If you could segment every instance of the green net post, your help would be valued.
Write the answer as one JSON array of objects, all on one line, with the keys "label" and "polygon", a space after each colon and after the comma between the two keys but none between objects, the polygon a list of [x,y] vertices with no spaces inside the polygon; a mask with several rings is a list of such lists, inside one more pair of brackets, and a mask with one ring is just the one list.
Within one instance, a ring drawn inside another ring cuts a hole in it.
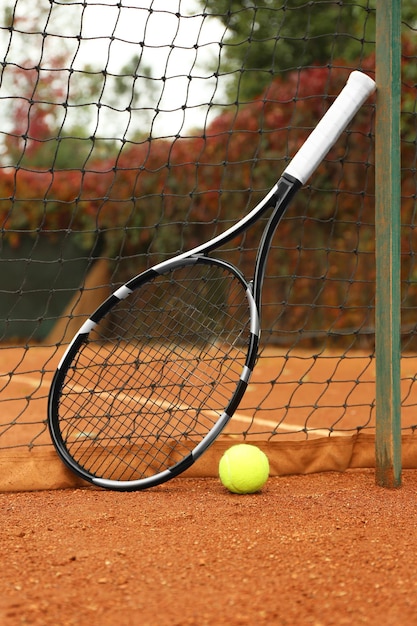
[{"label": "green net post", "polygon": [[377,90],[376,143],[376,358],[376,484],[386,487],[399,487],[401,483],[401,408],[400,385],[400,177],[401,166],[400,153],[401,41],[400,33],[401,15],[401,0],[379,0],[377,4],[376,21],[376,74]]}]

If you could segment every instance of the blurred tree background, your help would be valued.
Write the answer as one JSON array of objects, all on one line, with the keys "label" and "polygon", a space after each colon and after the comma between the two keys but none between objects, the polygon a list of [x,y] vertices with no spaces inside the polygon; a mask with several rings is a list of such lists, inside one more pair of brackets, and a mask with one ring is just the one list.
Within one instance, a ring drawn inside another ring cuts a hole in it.
[{"label": "blurred tree background", "polygon": [[[222,42],[220,64],[212,67],[214,71],[227,76],[227,92],[229,101],[243,103],[251,100],[262,92],[274,77],[295,69],[314,65],[337,66],[340,61],[349,66],[360,65],[362,59],[373,53],[375,44],[375,11],[377,0],[367,0],[361,3],[329,0],[284,0],[278,3],[274,0],[196,0],[204,14],[215,16],[226,27],[226,35]],[[417,20],[415,0],[402,0],[403,35],[414,39]]]},{"label": "blurred tree background", "polygon": [[[66,0],[59,5],[44,1],[35,5],[19,0],[19,15],[10,1],[2,7],[0,89],[0,112],[3,117],[0,160],[0,220],[3,240],[16,247],[23,234],[62,233],[76,237],[88,251],[100,240],[105,240],[104,254],[112,265],[112,280],[116,285],[157,261],[217,234],[242,216],[274,184],[280,172],[344,84],[349,72],[357,67],[374,74],[375,1],[361,2],[287,0],[283,2],[234,0],[195,0],[203,19],[219,20],[225,34],[218,43],[219,55],[208,60],[205,75],[221,80],[223,86],[209,104],[212,117],[200,126],[165,138],[151,136],[165,80],[158,80],[138,49],[115,72],[104,58],[101,70],[93,62],[77,66],[78,26],[67,19],[65,9],[76,10],[81,24],[84,5]],[[271,255],[265,289],[264,324],[278,335],[301,334],[307,341],[336,334],[366,335],[373,328],[374,250],[373,104],[366,105],[281,224]],[[412,323],[417,300],[413,282],[417,272],[414,237],[416,136],[415,0],[403,0],[403,112],[402,116],[403,200],[403,247],[404,323]],[[247,271],[251,268],[262,223],[223,254]],[[111,131],[120,115],[125,122],[124,130]],[[51,10],[61,11],[51,27]],[[195,79],[187,73],[188,85]]]}]

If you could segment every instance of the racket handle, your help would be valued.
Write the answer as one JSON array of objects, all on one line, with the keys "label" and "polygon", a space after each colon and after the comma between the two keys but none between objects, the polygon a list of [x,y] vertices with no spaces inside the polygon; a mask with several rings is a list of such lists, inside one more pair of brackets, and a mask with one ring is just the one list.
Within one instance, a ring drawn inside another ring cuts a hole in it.
[{"label": "racket handle", "polygon": [[359,71],[352,71],[344,88],[286,168],[284,173],[288,174],[301,182],[305,183],[324,158],[344,130],[365,101],[375,90],[376,84],[369,76]]}]

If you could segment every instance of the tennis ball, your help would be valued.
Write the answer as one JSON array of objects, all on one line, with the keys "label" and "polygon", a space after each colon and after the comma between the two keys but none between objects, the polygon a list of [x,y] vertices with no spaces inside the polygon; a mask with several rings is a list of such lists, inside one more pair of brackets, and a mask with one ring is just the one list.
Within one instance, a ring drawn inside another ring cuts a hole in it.
[{"label": "tennis ball", "polygon": [[219,477],[221,482],[227,489],[233,493],[242,494],[247,494],[256,492],[262,489],[268,479],[269,473],[269,460],[265,453],[256,446],[247,444],[238,444],[229,448],[222,456],[219,465]]}]

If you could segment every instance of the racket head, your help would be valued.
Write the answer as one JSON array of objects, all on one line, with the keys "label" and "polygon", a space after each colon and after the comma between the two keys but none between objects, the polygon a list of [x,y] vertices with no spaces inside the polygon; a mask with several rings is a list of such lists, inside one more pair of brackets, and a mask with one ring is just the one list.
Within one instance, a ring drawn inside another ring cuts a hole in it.
[{"label": "racket head", "polygon": [[250,286],[234,266],[221,260],[198,256],[158,265],[158,271],[147,270],[116,291],[81,328],[67,349],[56,371],[49,395],[48,410],[49,430],[56,449],[64,463],[80,477],[100,487],[117,490],[138,490],[158,485],[176,476],[192,465],[217,437],[234,413],[246,389],[256,358],[259,340],[259,317]]}]

